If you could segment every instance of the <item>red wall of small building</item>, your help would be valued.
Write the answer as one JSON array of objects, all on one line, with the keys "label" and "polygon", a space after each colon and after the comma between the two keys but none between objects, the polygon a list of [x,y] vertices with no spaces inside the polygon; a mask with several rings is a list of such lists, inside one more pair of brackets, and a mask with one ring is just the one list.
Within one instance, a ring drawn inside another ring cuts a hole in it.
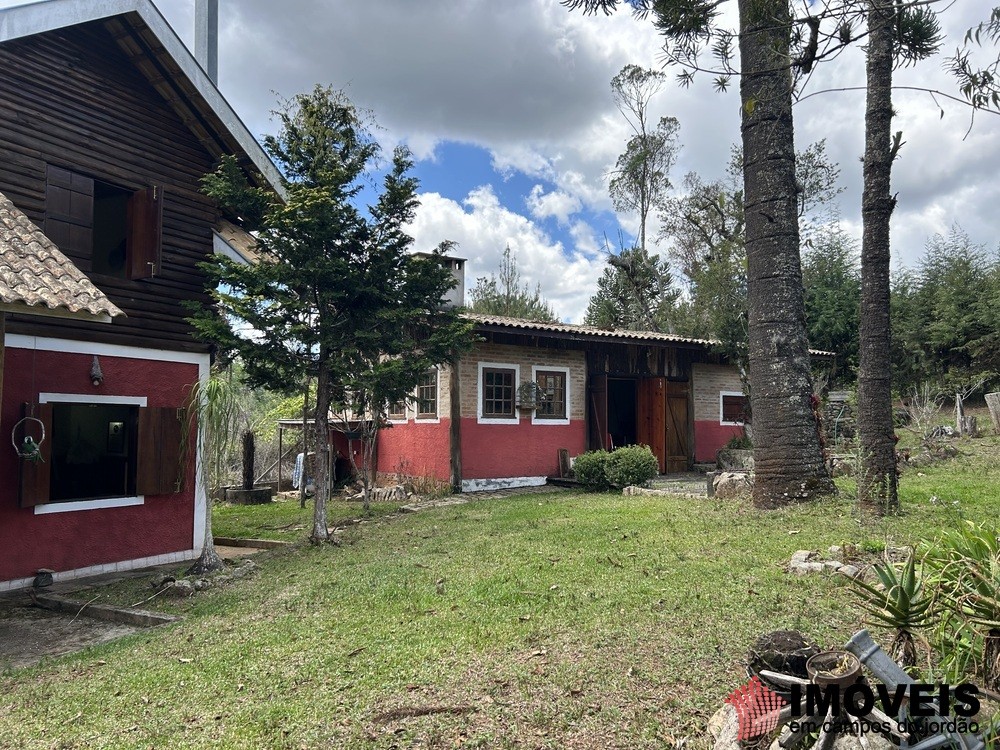
[{"label": "red wall of small building", "polygon": [[558,476],[558,450],[565,447],[571,457],[586,451],[586,436],[585,423],[581,420],[572,421],[569,425],[532,425],[530,418],[521,418],[517,424],[479,424],[476,418],[463,418],[461,426],[463,479]]},{"label": "red wall of small building", "polygon": [[744,433],[741,425],[721,425],[718,421],[704,420],[696,420],[694,424],[695,434],[695,460],[702,463],[715,462],[717,451],[724,447],[731,438],[740,436]]},{"label": "red wall of small building", "polygon": [[[184,492],[165,496],[146,496],[144,505],[35,515],[32,508],[18,508],[19,460],[8,443],[6,449],[0,448],[0,581],[30,577],[40,568],[63,571],[193,549],[195,476],[192,462]],[[21,415],[21,403],[36,402],[41,392],[146,397],[148,407],[182,406],[188,386],[198,379],[198,365],[100,356],[104,382],[96,388],[88,377],[93,355],[75,354],[7,348],[4,363],[2,404],[0,408],[0,435],[6,440]]]},{"label": "red wall of small building", "polygon": [[439,423],[410,421],[393,425],[380,431],[377,455],[377,472],[386,474],[435,479],[442,482],[450,482],[450,419],[442,418]]}]

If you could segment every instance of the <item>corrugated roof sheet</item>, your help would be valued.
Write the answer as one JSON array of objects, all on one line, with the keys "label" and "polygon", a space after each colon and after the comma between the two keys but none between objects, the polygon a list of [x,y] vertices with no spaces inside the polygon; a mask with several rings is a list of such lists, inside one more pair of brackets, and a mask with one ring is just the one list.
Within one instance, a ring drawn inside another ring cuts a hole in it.
[{"label": "corrugated roof sheet", "polygon": [[561,333],[612,339],[625,339],[639,341],[666,342],[705,345],[712,345],[714,341],[656,332],[619,329],[603,329],[595,327],[575,324],[541,322],[502,316],[487,315],[475,313],[467,313],[464,317],[484,325],[500,326],[540,332]]},{"label": "corrugated roof sheet", "polygon": [[[655,342],[688,344],[710,346],[719,343],[715,340],[694,338],[665,333],[619,329],[604,329],[583,325],[541,322],[509,317],[465,312],[464,317],[482,325],[503,327],[527,331],[534,331],[542,334],[546,333],[573,334],[586,338],[622,339],[640,342]],[[836,353],[810,349],[810,355],[832,357]]]},{"label": "corrugated roof sheet", "polygon": [[57,247],[39,228],[4,195],[0,193],[0,302],[11,305],[24,305],[72,314],[109,318],[124,316],[123,312],[106,297]]}]

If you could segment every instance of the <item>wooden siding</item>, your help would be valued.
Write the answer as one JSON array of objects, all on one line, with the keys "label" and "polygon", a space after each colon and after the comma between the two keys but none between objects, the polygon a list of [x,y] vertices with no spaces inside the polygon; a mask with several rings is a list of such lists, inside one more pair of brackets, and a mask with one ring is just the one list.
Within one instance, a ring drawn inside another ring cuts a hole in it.
[{"label": "wooden siding", "polygon": [[[204,277],[196,264],[212,252],[212,228],[218,215],[212,202],[199,192],[199,179],[215,165],[215,158],[125,53],[102,21],[0,44],[0,185],[0,189],[39,226],[44,226],[46,171],[50,163],[133,191],[156,185],[163,187],[162,266],[154,278],[134,281],[91,273],[92,281],[129,316],[110,325],[10,316],[8,332],[186,351],[208,351],[208,347],[192,338],[183,300],[206,300]],[[72,251],[66,253],[83,269],[89,269],[90,259]],[[138,37],[121,40],[130,47],[143,44]]]}]

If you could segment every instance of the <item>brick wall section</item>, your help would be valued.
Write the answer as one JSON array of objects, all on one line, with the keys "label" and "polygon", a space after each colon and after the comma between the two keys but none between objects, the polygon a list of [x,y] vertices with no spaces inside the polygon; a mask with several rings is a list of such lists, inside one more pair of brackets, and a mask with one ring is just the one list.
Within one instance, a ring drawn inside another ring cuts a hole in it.
[{"label": "brick wall section", "polygon": [[743,388],[736,368],[731,366],[703,364],[692,364],[692,374],[694,401],[694,421],[713,421],[718,424],[720,420],[720,391],[742,392]]},{"label": "brick wall section", "polygon": [[569,386],[570,394],[569,413],[572,421],[585,419],[586,373],[585,353],[581,351],[569,351],[530,347],[480,343],[460,361],[460,375],[461,417],[466,418],[476,418],[478,413],[478,384],[479,362],[487,362],[517,366],[521,384],[529,382],[532,376],[532,367],[569,367]]}]

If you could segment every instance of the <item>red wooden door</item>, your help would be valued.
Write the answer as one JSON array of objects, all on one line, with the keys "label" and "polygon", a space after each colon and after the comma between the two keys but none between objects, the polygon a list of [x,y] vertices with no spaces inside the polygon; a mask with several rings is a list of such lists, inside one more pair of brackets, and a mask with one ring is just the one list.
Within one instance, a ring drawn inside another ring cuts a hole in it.
[{"label": "red wooden door", "polygon": [[662,474],[666,468],[666,416],[665,402],[666,382],[664,378],[646,378],[639,381],[637,409],[637,443],[649,446],[659,463],[659,470]]}]

